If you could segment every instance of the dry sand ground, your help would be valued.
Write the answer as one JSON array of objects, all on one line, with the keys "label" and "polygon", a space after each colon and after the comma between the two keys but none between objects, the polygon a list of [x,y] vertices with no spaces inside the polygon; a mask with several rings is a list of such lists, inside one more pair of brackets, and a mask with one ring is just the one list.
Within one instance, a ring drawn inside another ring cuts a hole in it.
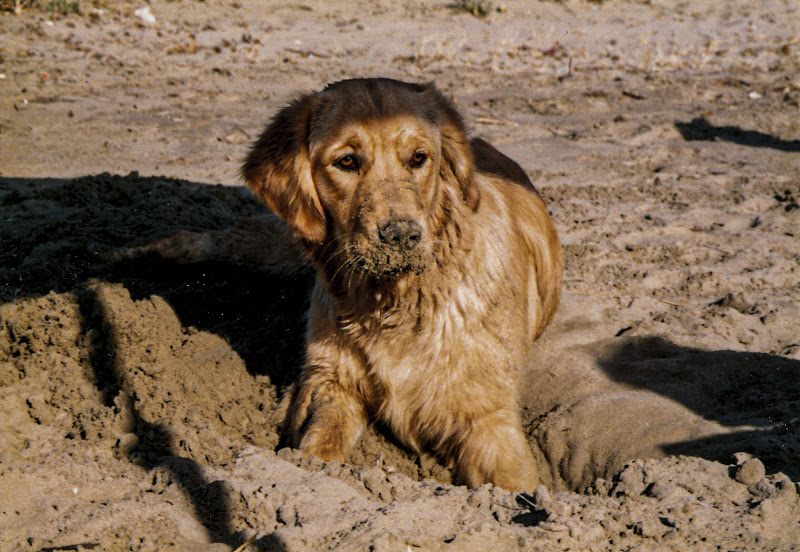
[{"label": "dry sand ground", "polygon": [[[107,550],[231,550],[255,534],[250,550],[496,550],[800,550],[800,178],[800,6],[793,0],[547,2],[510,0],[483,20],[447,7],[447,2],[297,2],[81,2],[81,15],[57,16],[35,9],[0,16],[0,452],[0,548],[4,551]],[[311,276],[278,223],[238,183],[238,162],[271,113],[293,95],[345,77],[378,75],[437,83],[464,111],[476,132],[522,163],[550,204],[568,255],[561,313],[530,356],[522,392],[525,428],[545,471],[547,489],[522,497],[489,486],[473,490],[449,485],[449,473],[430,457],[415,459],[376,430],[365,436],[347,465],[305,461],[279,444],[273,412],[278,394],[296,372],[302,349],[302,313]],[[156,22],[146,24],[133,10],[149,5]]]}]

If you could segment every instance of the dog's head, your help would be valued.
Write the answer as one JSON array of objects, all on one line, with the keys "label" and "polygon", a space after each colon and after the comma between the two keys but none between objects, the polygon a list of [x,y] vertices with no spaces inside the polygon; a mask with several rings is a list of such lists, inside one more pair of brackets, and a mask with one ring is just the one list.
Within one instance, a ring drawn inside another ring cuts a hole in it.
[{"label": "dog's head", "polygon": [[284,218],[309,248],[324,246],[342,252],[353,267],[376,276],[391,276],[410,271],[421,272],[430,258],[437,231],[457,201],[475,210],[480,198],[473,181],[474,162],[462,119],[453,106],[433,85],[415,85],[387,79],[355,79],[332,84],[320,92],[301,97],[276,115],[249,153],[241,172],[248,184],[274,211]]}]

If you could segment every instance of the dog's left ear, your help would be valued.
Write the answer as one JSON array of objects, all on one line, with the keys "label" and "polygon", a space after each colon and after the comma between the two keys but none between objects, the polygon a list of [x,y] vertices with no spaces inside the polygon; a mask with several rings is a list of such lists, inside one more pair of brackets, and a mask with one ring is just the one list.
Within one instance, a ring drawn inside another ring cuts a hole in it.
[{"label": "dog's left ear", "polygon": [[467,132],[465,123],[453,104],[438,91],[433,84],[427,84],[424,89],[424,93],[429,95],[439,110],[439,123],[442,141],[443,168],[443,178],[454,178],[461,192],[464,201],[473,211],[478,208],[480,201],[480,193],[474,180],[476,171],[473,152],[467,137]]},{"label": "dog's left ear", "polygon": [[241,173],[248,185],[273,211],[286,220],[296,235],[307,242],[322,243],[327,235],[327,221],[313,182],[308,149],[308,136],[311,119],[318,100],[317,94],[310,94],[300,98],[281,110],[274,118],[253,146],[243,165]]}]

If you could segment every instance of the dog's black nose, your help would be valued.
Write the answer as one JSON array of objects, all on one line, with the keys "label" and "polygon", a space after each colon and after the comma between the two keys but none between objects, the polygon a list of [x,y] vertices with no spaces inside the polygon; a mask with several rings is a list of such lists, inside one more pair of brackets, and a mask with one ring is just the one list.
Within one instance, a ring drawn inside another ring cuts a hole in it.
[{"label": "dog's black nose", "polygon": [[418,245],[422,238],[423,229],[416,221],[408,219],[398,219],[389,222],[378,228],[378,232],[381,242],[388,245],[401,250],[412,250]]}]

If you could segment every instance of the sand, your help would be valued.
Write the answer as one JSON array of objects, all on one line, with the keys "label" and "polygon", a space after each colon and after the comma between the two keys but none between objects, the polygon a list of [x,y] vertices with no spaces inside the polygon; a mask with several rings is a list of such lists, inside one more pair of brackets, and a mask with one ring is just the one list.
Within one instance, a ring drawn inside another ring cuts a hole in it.
[{"label": "sand", "polygon": [[[791,1],[506,1],[482,19],[442,2],[354,1],[297,3],[160,1],[80,3],[80,14],[59,15],[34,7],[0,14],[0,441],[0,550],[231,551],[246,543],[250,551],[800,550],[800,38],[800,7]],[[280,442],[277,401],[299,369],[311,271],[281,223],[243,188],[237,172],[247,147],[276,109],[295,95],[356,75],[436,82],[461,108],[475,132],[521,163],[548,202],[568,257],[560,312],[528,357],[521,392],[524,426],[543,471],[544,486],[520,496],[488,485],[474,490],[452,485],[451,474],[430,454],[418,459],[380,429],[370,429],[344,464],[304,459]]]}]

